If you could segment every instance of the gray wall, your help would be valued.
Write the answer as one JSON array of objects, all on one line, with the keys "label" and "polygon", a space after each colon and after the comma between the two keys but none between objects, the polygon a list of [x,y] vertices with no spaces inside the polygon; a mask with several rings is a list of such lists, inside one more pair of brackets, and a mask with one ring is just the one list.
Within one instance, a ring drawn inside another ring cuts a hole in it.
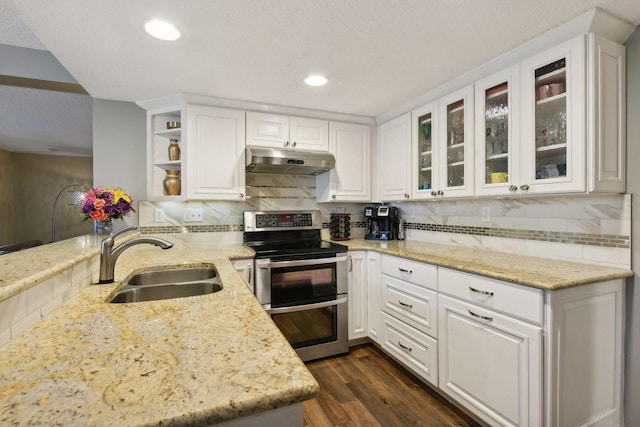
[{"label": "gray wall", "polygon": [[632,268],[636,274],[628,281],[626,301],[626,337],[627,341],[626,352],[625,398],[625,425],[630,426],[640,425],[640,289],[633,285],[640,285],[640,253],[637,249],[640,238],[640,171],[637,162],[640,157],[640,26],[627,41],[627,187],[627,192],[633,194],[632,209]]},{"label": "gray wall", "polygon": [[0,149],[0,237],[0,245],[13,243],[13,172],[12,153]]},{"label": "gray wall", "polygon": [[[146,113],[143,109],[132,103],[99,99],[94,99],[93,106],[93,179],[95,186],[108,187],[122,187],[128,195],[132,197],[136,211],[139,202],[146,199]],[[138,225],[138,213],[131,213],[126,217],[124,222],[128,225]],[[117,221],[114,225],[116,230],[125,227],[121,221]]]},{"label": "gray wall", "polygon": [[[69,185],[74,184],[83,185],[86,189],[90,188],[92,180],[92,158],[80,157],[40,155],[13,153],[14,177],[14,202],[13,217],[14,241],[19,242],[34,239],[41,240],[44,244],[52,240],[52,220],[54,205],[56,210],[56,224],[55,235],[56,241],[62,240],[92,232],[92,224],[82,221],[80,214],[80,207],[67,204],[66,191],[61,195],[57,203],[54,203],[59,192]],[[79,186],[69,190],[80,190]]]}]

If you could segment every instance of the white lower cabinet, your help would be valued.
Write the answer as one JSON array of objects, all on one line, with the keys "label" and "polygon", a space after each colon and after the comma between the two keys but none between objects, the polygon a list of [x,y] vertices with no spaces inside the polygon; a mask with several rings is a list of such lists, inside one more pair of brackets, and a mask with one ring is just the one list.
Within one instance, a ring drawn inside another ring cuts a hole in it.
[{"label": "white lower cabinet", "polygon": [[[366,274],[368,285],[367,335],[389,355],[452,401],[489,425],[511,426],[623,426],[624,297],[625,280],[619,279],[551,291],[520,285],[408,259],[369,251],[366,256]],[[362,322],[354,311],[355,323],[350,329],[360,337]],[[367,289],[354,279],[354,293]],[[363,274],[359,267],[350,274]]]},{"label": "white lower cabinet", "polygon": [[252,293],[255,293],[255,290],[253,280],[253,258],[249,258],[245,259],[238,259],[231,261],[234,267],[244,282]]},{"label": "white lower cabinet", "polygon": [[545,426],[624,426],[623,413],[624,327],[625,280],[619,279],[575,287],[547,293],[546,297],[545,384]]},{"label": "white lower cabinet", "polygon": [[428,289],[384,275],[382,275],[381,283],[382,287],[381,302],[382,311],[393,316],[419,330],[436,338],[437,338],[437,293]]},{"label": "white lower cabinet", "polygon": [[382,324],[381,317],[381,254],[373,251],[367,251],[367,315],[368,337],[378,344],[382,344],[382,339],[381,328]]},{"label": "white lower cabinet", "polygon": [[542,328],[509,317],[441,294],[438,299],[439,323],[439,364],[440,388],[485,421],[493,425],[514,426],[541,426],[542,412]]},{"label": "white lower cabinet", "polygon": [[401,321],[385,313],[381,313],[383,326],[382,334],[384,338],[382,344],[383,348],[417,375],[424,380],[438,387],[438,341]]},{"label": "white lower cabinet", "polygon": [[361,338],[366,338],[368,330],[367,325],[367,280],[366,251],[350,251],[348,257],[348,319],[349,329],[348,336],[349,340]]}]

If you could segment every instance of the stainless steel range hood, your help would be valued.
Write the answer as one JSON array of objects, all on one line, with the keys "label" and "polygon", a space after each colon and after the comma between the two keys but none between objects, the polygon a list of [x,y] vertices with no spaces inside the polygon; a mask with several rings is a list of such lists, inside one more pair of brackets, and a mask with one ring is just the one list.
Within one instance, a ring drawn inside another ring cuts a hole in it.
[{"label": "stainless steel range hood", "polygon": [[335,158],[331,153],[325,152],[317,152],[290,150],[262,147],[246,146],[246,172],[263,173],[295,174],[302,175],[317,175],[326,172],[335,167]]}]

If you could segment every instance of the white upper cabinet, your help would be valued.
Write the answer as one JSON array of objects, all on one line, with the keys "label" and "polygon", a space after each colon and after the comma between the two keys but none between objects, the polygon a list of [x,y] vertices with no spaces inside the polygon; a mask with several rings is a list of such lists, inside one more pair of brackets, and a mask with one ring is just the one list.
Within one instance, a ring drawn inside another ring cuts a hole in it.
[{"label": "white upper cabinet", "polygon": [[187,170],[188,174],[187,197],[191,200],[244,200],[245,190],[244,152],[245,144],[245,115],[243,111],[223,109],[205,106],[193,105],[187,105],[186,111],[187,117],[187,142],[189,155],[187,159]]},{"label": "white upper cabinet", "polygon": [[377,131],[377,178],[378,198],[382,201],[397,201],[410,199],[411,189],[411,113],[407,113],[399,117],[378,126]]},{"label": "white upper cabinet", "polygon": [[474,142],[473,123],[473,86],[467,86],[440,99],[417,109],[412,112],[412,125],[413,131],[411,148],[412,160],[411,194],[413,199],[422,200],[434,200],[450,197],[459,197],[470,196],[474,194],[473,181],[474,160],[473,150]]},{"label": "white upper cabinet", "polygon": [[589,172],[588,192],[611,192],[624,193],[626,183],[626,171],[625,167],[626,157],[626,54],[625,47],[621,45],[594,34],[589,34],[588,42],[587,97],[587,126],[588,160],[587,167]]},{"label": "white upper cabinet", "polygon": [[475,110],[476,114],[475,123],[475,181],[476,195],[501,195],[508,194],[518,188],[513,184],[518,182],[519,168],[519,125],[518,121],[519,95],[519,67],[515,66],[506,69],[494,75],[479,81],[475,84]]},{"label": "white upper cabinet", "polygon": [[437,162],[438,157],[437,155],[438,149],[443,149],[438,144],[438,128],[439,124],[438,119],[438,103],[434,102],[412,111],[412,142],[411,146],[412,160],[411,193],[413,199],[418,200],[430,199],[437,196],[439,169],[442,165]]},{"label": "white upper cabinet", "polygon": [[317,176],[317,199],[324,202],[333,201],[343,201],[366,202],[371,200],[371,155],[370,151],[371,141],[371,126],[336,122],[329,122],[329,152],[333,154],[336,160],[335,168],[328,172]]},{"label": "white upper cabinet", "polygon": [[250,146],[257,146],[314,151],[325,151],[329,150],[328,133],[328,121],[323,120],[264,113],[247,112],[246,117],[247,121],[246,132],[246,144]]},{"label": "white upper cabinet", "polygon": [[527,194],[562,192],[586,192],[586,137],[585,112],[585,36],[579,36],[569,41],[528,59],[521,63],[522,104],[521,169],[519,192]]},{"label": "white upper cabinet", "polygon": [[[185,110],[183,105],[149,110],[147,114],[147,199],[152,201],[165,200],[182,201],[186,200],[185,181],[182,175],[184,168],[185,159],[188,153],[183,141]],[[162,183],[168,175],[176,176],[181,179],[180,189],[172,188],[168,193]],[[176,144],[180,150],[176,155],[175,150],[172,154],[169,150],[170,144]]]},{"label": "white upper cabinet", "polygon": [[437,155],[438,174],[436,186],[431,190],[436,192],[436,197],[453,197],[470,196],[474,195],[473,176],[474,165],[473,160],[474,141],[473,86],[468,86],[441,98],[438,102],[440,124],[438,128]]}]

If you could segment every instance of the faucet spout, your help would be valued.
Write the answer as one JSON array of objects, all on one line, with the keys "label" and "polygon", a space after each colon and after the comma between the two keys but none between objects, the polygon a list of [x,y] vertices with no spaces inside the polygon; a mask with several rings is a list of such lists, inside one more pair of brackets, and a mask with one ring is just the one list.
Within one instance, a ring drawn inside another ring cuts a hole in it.
[{"label": "faucet spout", "polygon": [[100,272],[98,284],[114,283],[114,277],[115,264],[119,256],[127,249],[133,246],[141,244],[151,244],[159,247],[165,250],[173,247],[173,243],[162,239],[149,236],[135,238],[124,242],[114,248],[115,237],[127,231],[136,230],[137,226],[126,228],[104,239],[101,244],[100,263]]}]

